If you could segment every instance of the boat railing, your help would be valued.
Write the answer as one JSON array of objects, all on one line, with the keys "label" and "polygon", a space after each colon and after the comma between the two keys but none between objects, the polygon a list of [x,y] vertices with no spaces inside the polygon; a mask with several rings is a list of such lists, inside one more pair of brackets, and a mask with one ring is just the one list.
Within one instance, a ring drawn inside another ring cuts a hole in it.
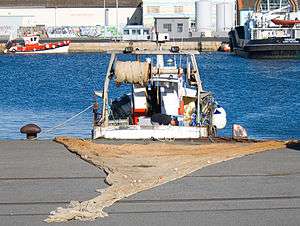
[{"label": "boat railing", "polygon": [[251,40],[262,39],[264,39],[270,37],[278,37],[287,38],[300,39],[300,27],[293,27],[289,28],[279,27],[270,27],[266,28],[252,28],[251,31]]}]

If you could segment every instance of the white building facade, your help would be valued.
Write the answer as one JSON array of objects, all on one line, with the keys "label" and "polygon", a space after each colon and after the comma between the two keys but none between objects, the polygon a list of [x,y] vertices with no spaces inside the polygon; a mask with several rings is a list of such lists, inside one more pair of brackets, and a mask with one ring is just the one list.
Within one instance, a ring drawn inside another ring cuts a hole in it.
[{"label": "white building facade", "polygon": [[[40,25],[51,26],[97,26],[95,25],[104,26],[105,24],[105,8],[13,8],[0,8],[0,24],[3,25],[32,26]],[[107,26],[118,26],[122,27],[126,25],[127,19],[131,17],[135,10],[135,8],[107,8],[106,11],[108,19]]]},{"label": "white building facade", "polygon": [[0,8],[0,37],[5,38],[10,37],[19,38],[25,35],[33,33],[39,34],[43,38],[81,38],[85,37],[96,38],[105,38],[120,37],[122,33],[122,28],[126,26],[127,22],[134,13],[137,8],[12,8]]},{"label": "white building facade", "polygon": [[144,24],[146,27],[150,27],[154,26],[154,18],[157,17],[188,17],[194,19],[195,13],[195,0],[175,0],[171,1],[165,0],[143,0],[143,18]]},{"label": "white building facade", "polygon": [[[190,17],[190,23],[193,27],[196,20],[196,9],[195,5],[196,1],[202,1],[200,0],[175,0],[171,1],[165,0],[143,0],[143,20],[145,26],[150,28],[154,26],[154,17]],[[210,16],[206,18],[205,23],[210,25],[211,34],[215,34],[221,30],[226,33],[234,25],[235,17],[235,0],[203,0],[205,1],[209,1],[209,8],[205,9],[205,14],[209,14]],[[201,17],[202,21],[205,17]],[[191,30],[193,28],[191,25]]]}]

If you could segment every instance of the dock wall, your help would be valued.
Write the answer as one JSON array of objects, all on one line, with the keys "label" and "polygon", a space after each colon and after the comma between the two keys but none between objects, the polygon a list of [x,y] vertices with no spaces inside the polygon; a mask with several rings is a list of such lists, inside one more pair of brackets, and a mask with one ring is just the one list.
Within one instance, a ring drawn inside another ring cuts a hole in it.
[{"label": "dock wall", "polygon": [[[120,51],[124,50],[125,47],[129,46],[129,42],[113,42],[85,43],[78,43],[75,42],[71,43],[69,51],[72,52],[95,52],[116,51]],[[218,41],[206,41],[202,42],[194,41],[189,41],[191,42],[187,42],[175,43],[183,50],[187,50],[210,51],[217,51],[222,42]],[[134,42],[133,44],[133,48],[135,49],[146,50],[155,50],[156,48],[156,43],[154,42]],[[172,42],[167,42],[162,44],[162,48],[166,50],[171,48],[170,47],[175,44]]]},{"label": "dock wall", "polygon": [[[119,51],[123,51],[125,47],[129,46],[129,42],[120,41],[118,42],[108,41],[110,42],[80,42],[72,41],[70,45],[69,51],[74,53],[93,52]],[[217,51],[220,45],[221,45],[221,41],[186,41],[184,42],[176,42],[175,45],[179,46],[181,50],[188,50],[209,51]],[[145,41],[143,42],[133,42],[133,48],[143,50],[156,50],[156,42]],[[162,49],[167,50],[175,43],[171,42],[165,42],[167,43],[162,43]],[[4,48],[5,42],[1,42],[0,45],[0,52],[3,52]]]}]

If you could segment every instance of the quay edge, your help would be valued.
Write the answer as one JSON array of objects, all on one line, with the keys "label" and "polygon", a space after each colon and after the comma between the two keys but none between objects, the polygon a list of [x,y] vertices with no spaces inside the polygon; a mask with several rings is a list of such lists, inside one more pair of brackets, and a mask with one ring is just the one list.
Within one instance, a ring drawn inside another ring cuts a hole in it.
[{"label": "quay edge", "polygon": [[[71,40],[70,49],[69,47],[69,52],[74,53],[102,52],[113,51],[123,51],[125,47],[129,46],[129,41],[111,41],[79,40]],[[221,44],[223,39],[225,40],[226,38],[214,40],[213,39],[209,40],[200,40],[182,41],[184,42],[179,41],[173,42],[173,41],[162,43],[162,48],[166,50],[170,49],[174,44],[180,47],[181,50],[196,50],[202,52],[217,51]],[[133,49],[147,50],[151,51],[156,50],[157,47],[155,42],[147,41],[137,41],[133,42]],[[0,53],[5,49],[5,45],[6,41],[2,40],[0,44]]]},{"label": "quay edge", "polygon": [[[72,42],[70,46],[70,52],[96,52],[117,51],[121,51],[130,44],[129,42],[125,42],[98,42],[80,43]],[[176,42],[175,45],[179,46],[181,50],[186,50],[209,51],[217,51],[221,44],[221,41],[190,41],[186,42]],[[142,42],[133,42],[133,49],[147,50],[152,51],[158,49],[155,42],[144,41]],[[170,49],[174,44],[174,42],[167,42],[162,44],[162,48],[166,50]]]}]

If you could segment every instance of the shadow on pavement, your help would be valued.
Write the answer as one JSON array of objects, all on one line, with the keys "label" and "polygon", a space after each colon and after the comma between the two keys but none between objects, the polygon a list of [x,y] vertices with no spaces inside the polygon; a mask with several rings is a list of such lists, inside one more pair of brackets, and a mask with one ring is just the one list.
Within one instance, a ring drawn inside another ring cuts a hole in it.
[{"label": "shadow on pavement", "polygon": [[300,140],[293,140],[295,141],[290,141],[286,144],[287,148],[292,149],[299,151],[300,151]]}]

